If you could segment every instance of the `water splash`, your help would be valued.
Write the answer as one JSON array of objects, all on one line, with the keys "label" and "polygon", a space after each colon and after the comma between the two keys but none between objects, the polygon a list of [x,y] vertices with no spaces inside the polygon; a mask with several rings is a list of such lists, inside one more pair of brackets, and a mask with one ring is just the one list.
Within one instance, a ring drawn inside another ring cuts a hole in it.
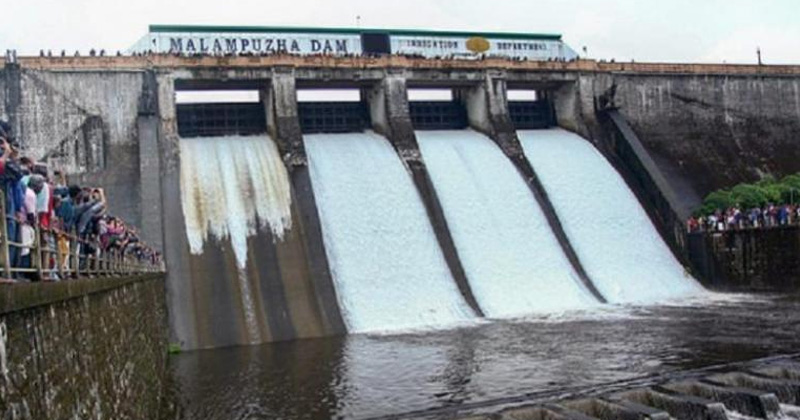
[{"label": "water splash", "polygon": [[373,133],[308,135],[304,138],[309,160],[313,191],[317,200],[325,245],[342,312],[350,332],[396,331],[423,328],[441,328],[472,319],[474,315],[457,288],[435,236],[424,206],[408,172],[387,140]]},{"label": "water splash", "polygon": [[245,324],[248,334],[248,341],[251,343],[256,343],[261,342],[261,335],[257,320],[255,305],[246,270],[243,268],[238,268],[237,272],[241,290],[242,307],[244,312]]},{"label": "water splash", "polygon": [[585,268],[603,296],[611,303],[650,303],[661,302],[665,299],[708,295],[675,258],[655,228],[633,193],[619,174],[591,143],[576,135],[561,129],[520,131],[519,136],[525,153],[537,172],[563,224],[566,233]]},{"label": "water splash", "polygon": [[233,248],[239,269],[244,269],[247,261],[247,239],[261,229],[269,229],[277,240],[282,240],[284,233],[291,228],[291,190],[288,174],[274,142],[266,136],[227,136],[218,137],[189,138],[180,140],[181,166],[181,197],[190,251],[194,254],[202,254],[205,242],[212,236],[219,241],[229,239]]},{"label": "water splash", "polygon": [[800,419],[800,407],[795,405],[785,404],[780,404],[780,410],[779,414],[775,420],[787,420]]},{"label": "water splash", "polygon": [[470,130],[417,131],[418,141],[470,284],[481,307],[488,317],[514,317],[593,306],[598,302],[587,292],[567,259],[529,188],[520,174],[499,148],[486,136]]}]

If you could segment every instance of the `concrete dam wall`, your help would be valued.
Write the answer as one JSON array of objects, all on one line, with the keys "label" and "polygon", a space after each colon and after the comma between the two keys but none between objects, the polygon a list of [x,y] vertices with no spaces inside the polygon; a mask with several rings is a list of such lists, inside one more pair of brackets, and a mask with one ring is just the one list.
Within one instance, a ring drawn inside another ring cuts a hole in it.
[{"label": "concrete dam wall", "polygon": [[[564,125],[571,126],[576,110],[586,116],[588,110],[598,105],[597,99],[613,90],[612,103],[627,121],[678,194],[680,214],[686,214],[710,192],[744,182],[754,182],[766,175],[780,177],[800,171],[800,153],[797,149],[797,139],[800,132],[800,78],[794,73],[772,73],[764,66],[732,71],[724,66],[678,66],[661,68],[654,72],[643,73],[634,65],[619,64],[615,70],[602,75],[590,75],[564,90],[575,90],[564,96]],[[590,117],[587,126],[574,128],[586,136],[597,139],[605,136],[604,130],[594,127]]]},{"label": "concrete dam wall", "polygon": [[[682,168],[689,164],[657,145],[696,142],[689,131],[674,135],[650,99],[656,79],[679,85],[686,79],[722,81],[732,78],[752,80],[735,89],[741,101],[761,99],[761,111],[787,118],[783,96],[764,96],[763,89],[794,86],[800,79],[800,69],[780,68],[778,74],[749,74],[760,69],[732,67],[700,75],[666,66],[622,68],[595,62],[529,63],[490,60],[472,63],[432,60],[290,57],[185,58],[154,56],[145,61],[134,57],[85,59],[30,59],[4,69],[3,116],[19,126],[18,137],[35,158],[50,157],[51,164],[66,167],[73,177],[96,180],[99,185],[125,183],[119,213],[141,222],[144,239],[163,246],[168,266],[167,296],[172,340],[188,350],[338,334],[455,325],[484,317],[508,317],[616,302],[646,301],[632,284],[659,284],[649,301],[701,292],[666,246],[656,246],[647,257],[664,263],[662,280],[642,279],[650,274],[630,271],[626,282],[605,271],[592,253],[612,245],[592,238],[593,226],[570,209],[606,205],[591,187],[575,199],[564,193],[601,178],[628,196],[615,217],[639,222],[653,244],[663,244],[652,224],[664,235],[646,200],[634,195],[597,150],[608,156],[607,131],[597,114],[602,96],[611,97],[656,162],[671,187],[701,190]],[[175,100],[176,90],[233,88],[259,90],[266,124],[260,136],[181,138]],[[558,125],[586,138],[554,140],[557,144],[577,141],[598,156],[583,163],[600,172],[590,175],[575,172],[578,186],[565,186],[552,176],[554,159],[567,159],[552,147],[539,150],[538,131],[518,133],[509,112],[506,89],[534,89],[553,106]],[[361,90],[368,126],[376,133],[304,134],[297,101],[297,88],[344,87]],[[416,131],[407,94],[409,87],[444,87],[453,90],[456,106],[463,107],[467,129],[449,133]],[[734,124],[729,131],[762,145],[764,169],[778,176],[795,169],[771,145],[788,143],[795,126],[788,122],[782,130],[765,131],[758,141]],[[735,153],[722,157],[688,153],[697,167],[716,161],[749,168],[749,161]],[[690,103],[678,100],[670,109],[686,118],[701,118]],[[46,136],[44,129],[73,126],[73,137]],[[740,138],[708,132],[708,139],[726,146]],[[713,104],[716,91],[698,87],[694,94]]]}]

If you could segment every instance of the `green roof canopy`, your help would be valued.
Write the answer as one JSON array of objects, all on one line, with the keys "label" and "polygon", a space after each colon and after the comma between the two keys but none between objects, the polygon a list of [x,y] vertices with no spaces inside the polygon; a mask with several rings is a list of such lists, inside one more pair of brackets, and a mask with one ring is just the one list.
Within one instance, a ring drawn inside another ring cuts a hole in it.
[{"label": "green roof canopy", "polygon": [[215,33],[229,32],[234,33],[302,33],[358,35],[362,33],[386,33],[390,35],[415,36],[468,37],[478,36],[487,38],[517,40],[560,40],[562,35],[556,34],[485,32],[446,31],[424,30],[356,28],[280,27],[240,26],[216,26],[194,25],[150,25],[148,30],[152,33],[174,32]]}]

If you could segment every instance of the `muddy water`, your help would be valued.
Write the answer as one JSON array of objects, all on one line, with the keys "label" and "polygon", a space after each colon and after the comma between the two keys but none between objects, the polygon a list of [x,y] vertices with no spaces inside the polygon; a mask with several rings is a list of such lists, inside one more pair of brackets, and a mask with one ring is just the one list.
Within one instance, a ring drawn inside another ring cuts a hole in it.
[{"label": "muddy water", "polygon": [[286,418],[311,419],[342,418],[371,418],[483,402],[527,393],[590,385],[718,363],[800,351],[800,298],[783,296],[731,296],[712,302],[651,307],[614,307],[606,310],[512,321],[494,321],[454,330],[392,336],[363,335],[184,353],[173,358],[186,419],[215,420]]}]

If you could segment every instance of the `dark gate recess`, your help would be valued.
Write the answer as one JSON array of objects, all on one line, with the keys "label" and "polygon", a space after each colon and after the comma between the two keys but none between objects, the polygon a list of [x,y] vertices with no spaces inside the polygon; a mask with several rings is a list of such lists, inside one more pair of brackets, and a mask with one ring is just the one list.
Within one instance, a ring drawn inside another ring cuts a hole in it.
[{"label": "dark gate recess", "polygon": [[424,130],[459,129],[465,129],[468,125],[465,108],[461,103],[453,101],[410,101],[409,106],[410,114],[414,128]]},{"label": "dark gate recess", "polygon": [[370,123],[370,119],[365,105],[361,102],[298,102],[298,111],[302,133],[333,133],[360,132],[369,127]]},{"label": "dark gate recess", "polygon": [[555,125],[552,109],[549,102],[544,100],[536,101],[509,101],[508,105],[510,117],[516,129],[541,129],[551,127]]},{"label": "dark gate recess", "polygon": [[263,105],[259,103],[211,103],[207,104],[177,104],[178,129],[180,137],[195,137],[237,135],[250,135],[266,133],[266,115]]}]

